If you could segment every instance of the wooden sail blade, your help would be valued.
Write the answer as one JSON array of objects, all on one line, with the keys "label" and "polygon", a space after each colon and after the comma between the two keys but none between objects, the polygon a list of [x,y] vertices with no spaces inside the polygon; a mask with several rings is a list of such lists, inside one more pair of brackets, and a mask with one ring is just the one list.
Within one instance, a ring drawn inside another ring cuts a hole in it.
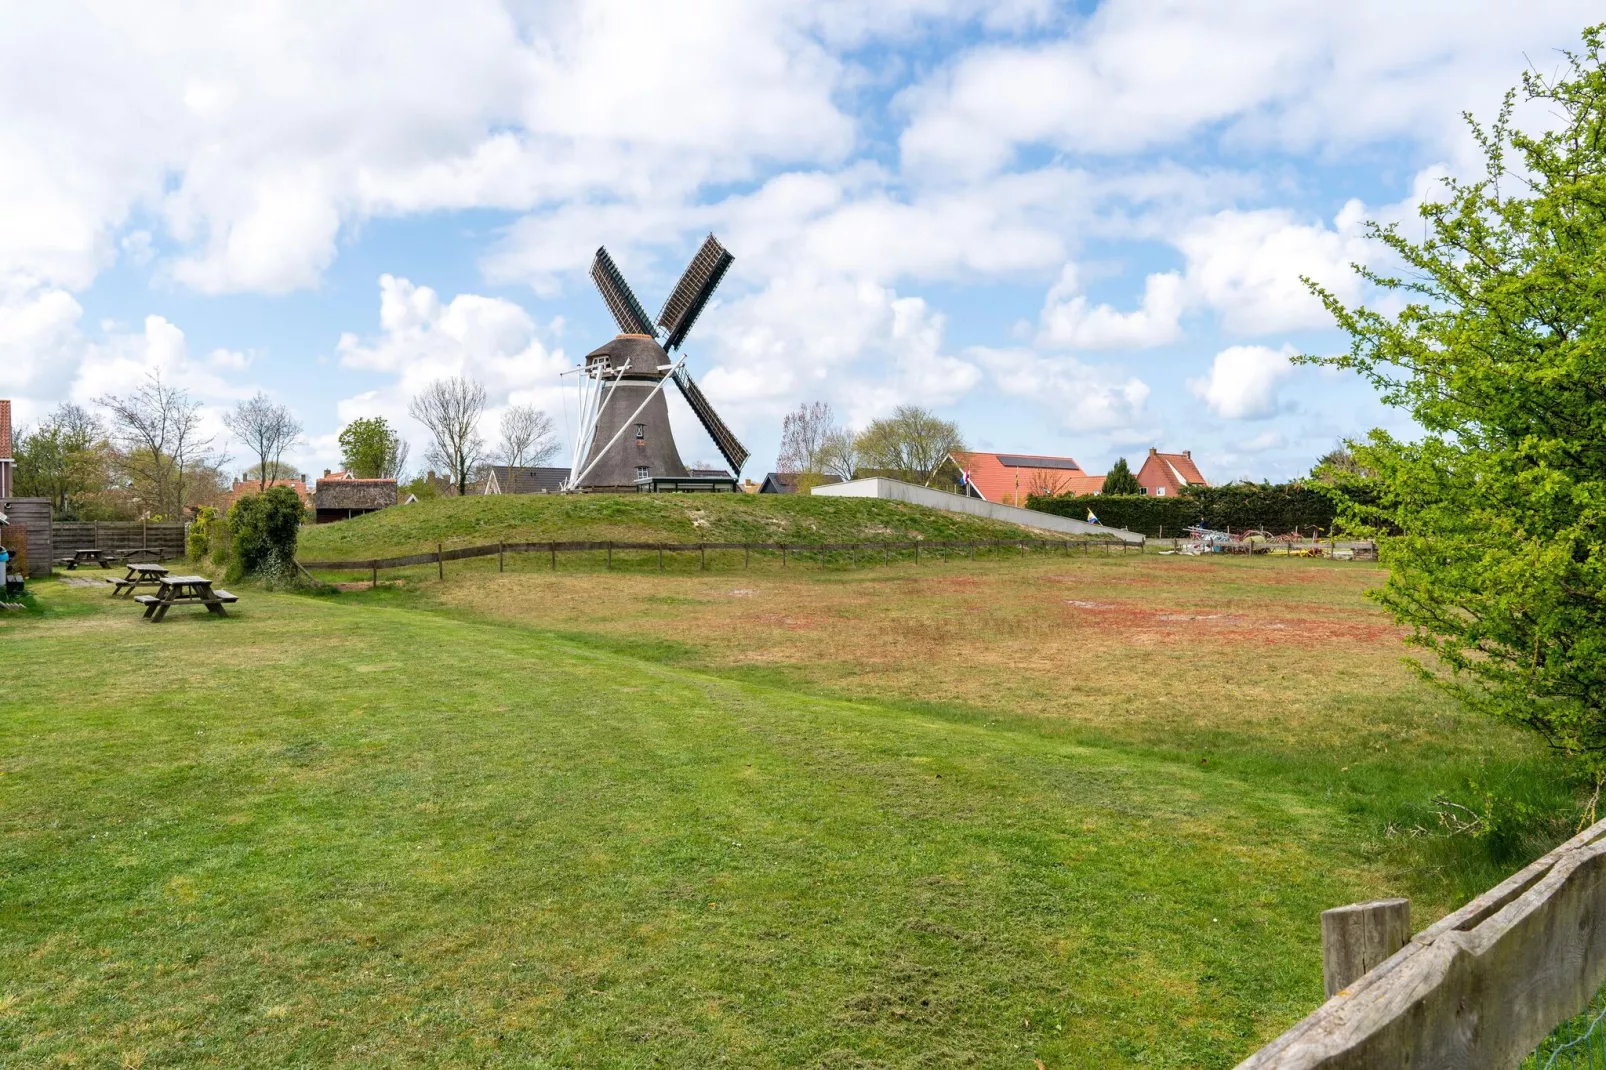
[{"label": "wooden sail blade", "polygon": [[663,348],[671,351],[680,345],[715,291],[734,258],[711,233],[688,266],[663,307],[657,323],[669,333]]},{"label": "wooden sail blade", "polygon": [[622,333],[631,334],[642,334],[656,338],[657,332],[647,314],[604,247],[598,247],[590,273],[607,306],[617,322]]}]

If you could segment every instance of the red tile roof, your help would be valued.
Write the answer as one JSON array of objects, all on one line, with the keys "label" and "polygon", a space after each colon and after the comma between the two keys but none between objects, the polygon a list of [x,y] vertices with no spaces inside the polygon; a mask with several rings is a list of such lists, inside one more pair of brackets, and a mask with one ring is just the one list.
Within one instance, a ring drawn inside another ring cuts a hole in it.
[{"label": "red tile roof", "polygon": [[1162,487],[1166,496],[1177,494],[1186,485],[1208,485],[1191,457],[1191,450],[1178,453],[1162,453],[1152,447],[1136,477],[1146,493],[1153,495]]},{"label": "red tile roof", "polygon": [[[243,496],[259,493],[262,488],[259,480],[235,480],[229,494],[225,508],[232,505],[234,501]],[[293,489],[304,505],[311,505],[311,495],[305,483],[298,480],[276,479],[268,481],[268,487],[287,486]]]},{"label": "red tile roof", "polygon": [[967,473],[971,485],[987,501],[1024,507],[1030,494],[1095,494],[1102,486],[1105,477],[1086,474],[1070,457],[999,453],[972,452],[951,454],[952,461]]}]

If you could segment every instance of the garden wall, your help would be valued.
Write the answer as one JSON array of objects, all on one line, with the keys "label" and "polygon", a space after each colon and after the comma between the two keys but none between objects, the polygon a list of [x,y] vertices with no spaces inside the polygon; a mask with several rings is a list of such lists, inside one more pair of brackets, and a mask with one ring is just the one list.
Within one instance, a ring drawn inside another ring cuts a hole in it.
[{"label": "garden wall", "polygon": [[59,522],[55,524],[52,542],[53,550],[46,560],[47,569],[50,558],[67,556],[77,549],[102,549],[122,551],[141,548],[155,550],[160,560],[183,558],[185,551],[186,523],[179,521],[148,522],[133,521],[129,522]]}]

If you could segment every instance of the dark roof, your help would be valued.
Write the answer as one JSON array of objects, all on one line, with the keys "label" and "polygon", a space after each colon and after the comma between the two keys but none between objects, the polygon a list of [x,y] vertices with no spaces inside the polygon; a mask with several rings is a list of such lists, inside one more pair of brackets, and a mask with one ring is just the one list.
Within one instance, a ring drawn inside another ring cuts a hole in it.
[{"label": "dark roof", "polygon": [[614,371],[625,367],[629,376],[662,379],[664,374],[657,371],[658,367],[672,362],[663,349],[653,338],[643,334],[621,334],[588,354],[584,362],[586,366],[606,358]]},{"label": "dark roof", "polygon": [[733,478],[728,470],[724,468],[689,468],[688,475],[696,477],[712,477]]},{"label": "dark roof", "polygon": [[1005,467],[1015,467],[1056,470],[1080,471],[1078,464],[1070,457],[995,454],[999,464]]},{"label": "dark roof", "polygon": [[529,467],[493,466],[490,470],[495,479],[499,493],[506,494],[557,493],[571,470],[566,467]]},{"label": "dark roof", "polygon": [[[797,482],[800,473],[783,473],[771,472],[766,475],[758,493],[787,494],[798,493]],[[833,475],[814,474],[815,485],[825,485],[839,483],[843,481],[840,477]]]},{"label": "dark roof", "polygon": [[315,507],[320,510],[374,510],[396,505],[398,500],[396,479],[359,479],[341,478],[318,480],[314,496]]}]

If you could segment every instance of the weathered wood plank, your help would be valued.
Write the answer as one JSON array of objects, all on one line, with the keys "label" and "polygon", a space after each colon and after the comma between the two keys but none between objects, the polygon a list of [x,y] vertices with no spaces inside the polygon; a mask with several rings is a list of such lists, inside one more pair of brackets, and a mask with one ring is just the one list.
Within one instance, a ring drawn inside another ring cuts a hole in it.
[{"label": "weathered wood plank", "polygon": [[1410,938],[1410,908],[1408,899],[1394,898],[1346,906],[1322,912],[1321,919],[1325,991],[1329,999],[1399,951]]},{"label": "weathered wood plank", "polygon": [[1606,980],[1606,821],[1601,821],[1413,938],[1405,947],[1243,1063],[1238,1070],[1350,1070],[1398,1066],[1424,1070],[1510,1070],[1563,1021],[1582,1010]]}]

